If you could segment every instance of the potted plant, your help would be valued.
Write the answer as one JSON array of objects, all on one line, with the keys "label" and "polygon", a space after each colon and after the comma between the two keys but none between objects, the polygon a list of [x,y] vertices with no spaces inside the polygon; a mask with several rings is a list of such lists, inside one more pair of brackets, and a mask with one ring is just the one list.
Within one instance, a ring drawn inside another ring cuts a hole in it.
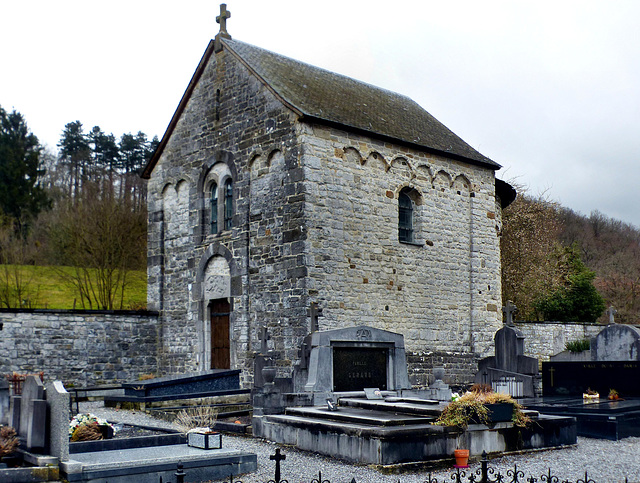
[{"label": "potted plant", "polygon": [[217,418],[217,413],[213,407],[209,406],[196,406],[180,411],[176,417],[176,423],[187,437],[187,444],[190,446],[205,449],[220,449],[222,446],[221,434],[214,429]]},{"label": "potted plant", "polygon": [[490,424],[501,421],[512,421],[515,425],[523,427],[528,425],[531,420],[524,413],[521,406],[509,395],[494,392],[485,385],[476,385],[469,391],[451,402],[443,411],[434,424],[448,426],[456,426],[464,429],[471,423]]}]

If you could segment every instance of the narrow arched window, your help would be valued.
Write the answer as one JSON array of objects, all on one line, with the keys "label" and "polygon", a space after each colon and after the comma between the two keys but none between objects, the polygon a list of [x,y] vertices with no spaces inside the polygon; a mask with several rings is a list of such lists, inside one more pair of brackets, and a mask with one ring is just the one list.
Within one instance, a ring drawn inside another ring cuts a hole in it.
[{"label": "narrow arched window", "polygon": [[232,228],[233,209],[233,185],[231,179],[227,179],[224,186],[224,229],[228,230]]},{"label": "narrow arched window", "polygon": [[399,241],[408,242],[413,242],[413,203],[407,192],[403,189],[400,193],[398,198],[399,212],[398,237]]},{"label": "narrow arched window", "polygon": [[211,187],[210,198],[210,233],[215,235],[218,231],[218,187],[216,183],[213,183]]}]

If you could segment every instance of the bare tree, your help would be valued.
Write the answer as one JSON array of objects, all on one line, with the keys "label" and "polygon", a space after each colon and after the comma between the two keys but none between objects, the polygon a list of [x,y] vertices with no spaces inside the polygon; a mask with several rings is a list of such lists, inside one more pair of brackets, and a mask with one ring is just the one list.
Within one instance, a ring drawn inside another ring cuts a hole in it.
[{"label": "bare tree", "polygon": [[76,288],[83,308],[111,310],[124,308],[124,291],[128,284],[131,271],[144,268],[146,264],[146,212],[142,209],[134,210],[131,200],[117,198],[109,193],[101,193],[96,185],[85,184],[81,196],[72,203],[70,201],[59,206],[55,217],[49,221],[49,242],[59,264],[74,267],[70,274],[60,269],[59,274]]}]

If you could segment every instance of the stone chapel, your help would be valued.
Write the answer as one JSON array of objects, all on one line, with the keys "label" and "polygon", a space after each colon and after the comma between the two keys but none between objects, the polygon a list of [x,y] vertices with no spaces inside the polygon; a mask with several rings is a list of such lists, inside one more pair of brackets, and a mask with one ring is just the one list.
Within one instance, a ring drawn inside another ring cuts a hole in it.
[{"label": "stone chapel", "polygon": [[404,96],[232,39],[225,28],[229,13],[223,5],[219,18],[220,33],[209,43],[155,153],[142,174],[148,180],[148,309],[159,311],[159,366],[167,373],[191,372],[215,368],[241,368],[243,386],[251,383],[254,354],[260,350],[259,332],[265,326],[282,375],[289,375],[298,358],[301,341],[312,331],[365,325],[404,334],[411,383],[424,385],[433,366],[445,366],[452,383],[472,381],[478,358],[489,355],[495,331],[502,327],[500,261],[501,206],[513,201],[515,190],[494,176],[500,165],[476,151],[412,100]]}]

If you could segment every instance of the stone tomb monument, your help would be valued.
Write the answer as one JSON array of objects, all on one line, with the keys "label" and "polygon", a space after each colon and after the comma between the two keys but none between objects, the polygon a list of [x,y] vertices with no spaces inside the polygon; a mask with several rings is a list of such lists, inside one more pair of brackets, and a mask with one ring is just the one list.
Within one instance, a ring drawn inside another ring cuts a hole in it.
[{"label": "stone tomb monument", "polygon": [[524,356],[524,337],[521,332],[516,329],[513,323],[513,313],[518,309],[509,301],[507,305],[503,310],[505,317],[505,325],[494,335],[495,347],[495,355],[480,360],[478,364],[478,371],[475,378],[475,383],[482,383],[491,385],[493,390],[497,392],[507,393],[514,397],[534,397],[536,393],[535,387],[539,372],[539,364],[537,358]]},{"label": "stone tomb monument", "polygon": [[[616,440],[631,436],[640,436],[640,354],[640,330],[633,326],[612,324],[603,329],[591,340],[591,349],[580,354],[580,360],[571,360],[571,354],[561,353],[542,365],[543,398],[527,405],[528,407],[551,414],[576,417],[578,435],[583,436]],[[589,389],[600,394],[599,399],[586,399],[582,396]],[[617,390],[620,399],[609,400],[608,396],[611,389]]]},{"label": "stone tomb monument", "polygon": [[597,391],[603,397],[607,396],[610,389],[614,389],[623,397],[640,397],[640,334],[640,330],[636,327],[628,325],[612,324],[600,331],[591,341],[591,347],[579,362],[567,361],[567,355],[563,353],[552,357],[549,362],[543,362],[543,395],[548,396],[557,395],[561,396],[576,395],[582,395],[588,388]]},{"label": "stone tomb monument", "polygon": [[[450,396],[450,390],[442,380],[443,371],[434,371],[435,383],[427,390],[413,390],[409,384],[403,335],[369,327],[354,327],[310,334],[304,341],[300,363],[292,378],[276,378],[274,382],[266,381],[254,389],[253,435],[281,443],[294,445],[301,449],[361,463],[384,465],[451,458],[457,447],[469,448],[472,455],[479,455],[484,451],[491,453],[531,448],[549,447],[576,443],[574,419],[538,417],[534,431],[522,432],[510,422],[497,423],[492,427],[476,424],[463,431],[457,427],[444,427],[433,424],[447,403],[429,398],[431,394]],[[256,356],[263,361],[273,356],[267,353]],[[288,387],[295,388],[298,392],[282,392]]]},{"label": "stone tomb monument", "polygon": [[331,393],[362,391],[366,388],[377,388],[384,391],[395,391],[411,388],[408,378],[403,335],[369,327],[363,326],[312,333],[309,344],[308,378],[303,390],[315,394],[314,401],[323,400]]}]

